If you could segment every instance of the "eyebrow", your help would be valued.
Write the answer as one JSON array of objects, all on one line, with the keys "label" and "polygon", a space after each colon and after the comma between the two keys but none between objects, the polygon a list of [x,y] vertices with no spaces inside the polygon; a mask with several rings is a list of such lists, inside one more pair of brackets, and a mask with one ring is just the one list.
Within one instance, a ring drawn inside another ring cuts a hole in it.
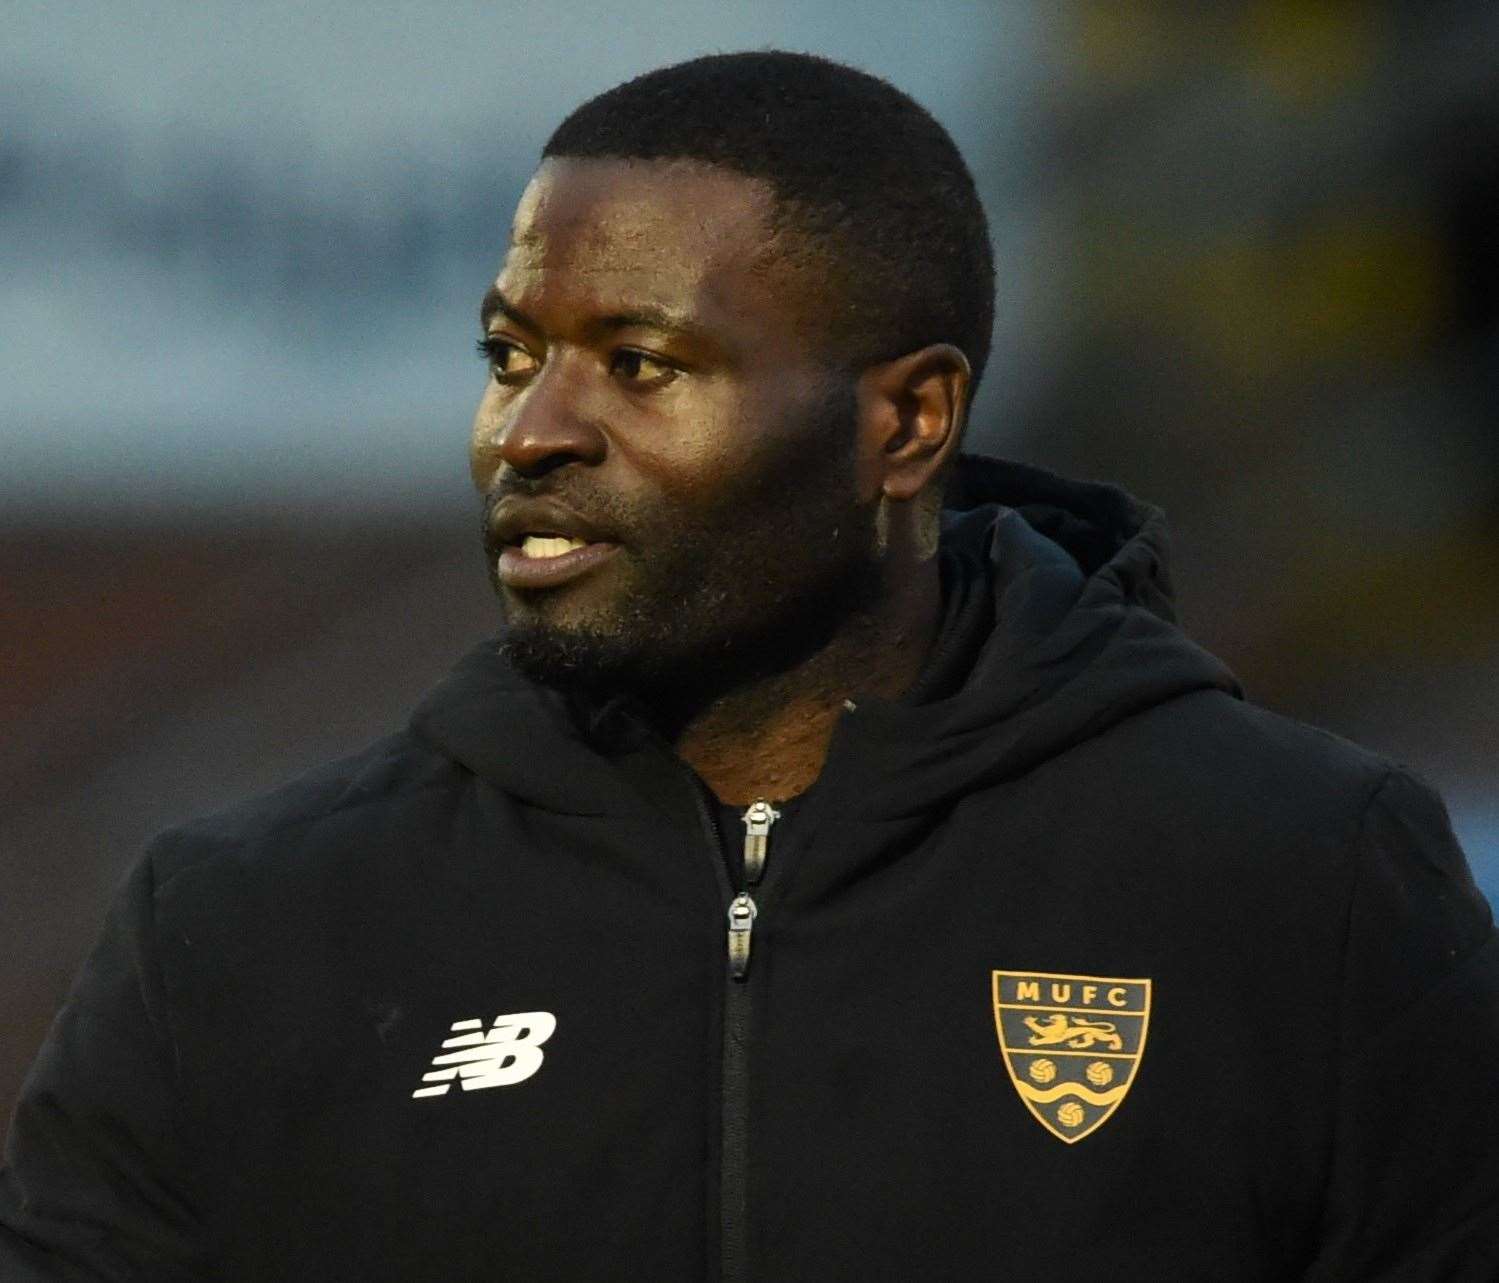
[{"label": "eyebrow", "polygon": [[[711,342],[713,336],[702,326],[683,314],[651,304],[643,304],[594,318],[587,323],[589,329],[604,333],[625,328],[645,328]],[[493,285],[485,292],[480,309],[480,325],[486,329],[496,316],[503,316],[522,328],[538,334],[541,328],[522,311],[508,301],[498,286]]]},{"label": "eyebrow", "polygon": [[504,316],[523,328],[536,332],[538,328],[531,319],[510,303],[496,285],[491,285],[484,294],[480,309],[480,327],[486,329],[497,314]]}]

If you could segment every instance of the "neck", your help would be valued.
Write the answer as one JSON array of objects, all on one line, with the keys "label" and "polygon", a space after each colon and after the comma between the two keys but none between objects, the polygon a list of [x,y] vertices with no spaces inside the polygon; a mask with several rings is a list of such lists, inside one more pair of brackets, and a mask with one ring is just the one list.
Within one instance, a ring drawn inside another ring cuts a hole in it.
[{"label": "neck", "polygon": [[935,639],[940,611],[940,586],[934,557],[911,567],[900,594],[883,602],[877,614],[856,616],[837,632],[825,646],[795,666],[712,697],[675,722],[678,728],[671,738],[677,755],[694,769],[723,803],[745,806],[757,798],[783,800],[803,792],[817,779],[825,762],[834,728],[848,698],[862,697],[898,698],[914,684]]}]

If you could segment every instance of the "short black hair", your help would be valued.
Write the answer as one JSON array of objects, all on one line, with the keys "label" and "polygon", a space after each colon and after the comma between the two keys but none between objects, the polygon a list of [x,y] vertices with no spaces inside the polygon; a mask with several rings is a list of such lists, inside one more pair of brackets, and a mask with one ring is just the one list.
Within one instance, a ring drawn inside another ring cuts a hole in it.
[{"label": "short black hair", "polygon": [[952,342],[967,355],[976,386],[988,357],[994,309],[994,270],[987,223],[971,174],[950,135],[922,106],[883,79],[818,56],[778,50],[710,55],[645,73],[587,101],[569,115],[546,142],[542,158],[680,159],[718,165],[769,184],[776,204],[777,230],[802,238],[831,271],[841,304],[829,332],[844,358],[861,367],[937,342]]}]

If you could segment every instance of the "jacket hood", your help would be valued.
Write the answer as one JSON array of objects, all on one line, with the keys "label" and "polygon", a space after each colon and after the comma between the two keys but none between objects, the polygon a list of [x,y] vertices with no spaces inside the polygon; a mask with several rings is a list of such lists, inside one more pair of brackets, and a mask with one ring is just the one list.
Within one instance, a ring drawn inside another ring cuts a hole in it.
[{"label": "jacket hood", "polygon": [[[842,798],[868,818],[900,817],[938,808],[980,788],[1020,774],[1129,716],[1189,692],[1212,689],[1242,695],[1223,663],[1188,639],[1175,625],[1164,515],[1112,485],[1069,480],[1038,468],[967,454],[959,459],[946,498],[940,547],[945,613],[937,645],[913,691],[899,701],[857,697],[840,720],[817,789],[834,808]],[[624,748],[602,740],[567,699],[516,674],[491,640],[469,654],[420,706],[412,719],[415,733],[513,796],[553,811],[604,815],[639,803],[638,769],[621,770],[622,757],[648,751],[637,741]]]},{"label": "jacket hood", "polygon": [[[978,788],[1016,776],[1136,713],[1192,691],[1217,690],[1243,697],[1237,681],[1222,662],[1190,640],[1176,627],[1164,513],[1112,485],[1069,480],[1041,469],[977,456],[962,457],[945,503],[942,548],[944,586],[967,583],[977,599],[951,618],[917,691],[901,701],[863,700],[848,719],[844,748],[862,782],[866,815],[894,817],[938,807]],[[931,697],[922,689],[951,646],[962,652],[965,629],[980,633],[956,685]]]}]

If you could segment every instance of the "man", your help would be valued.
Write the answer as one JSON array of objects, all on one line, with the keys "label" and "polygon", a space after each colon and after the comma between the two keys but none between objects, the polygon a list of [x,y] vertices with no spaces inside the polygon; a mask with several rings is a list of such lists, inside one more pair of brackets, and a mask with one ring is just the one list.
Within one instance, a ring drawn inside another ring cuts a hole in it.
[{"label": "man", "polygon": [[399,734],[261,800],[163,836],[136,869],[27,1084],[0,1187],[0,1261],[8,1279],[858,1279],[1491,1280],[1499,1269],[1499,947],[1436,797],[1396,766],[1244,703],[1229,673],[1172,626],[1161,515],[1119,491],[958,453],[964,414],[987,353],[993,276],[982,214],[962,158],[925,111],[881,81],[812,57],[764,52],[706,58],[641,77],[582,106],[555,133],[517,211],[509,252],[482,309],[487,380],[470,455],[505,633],[462,663]]}]

